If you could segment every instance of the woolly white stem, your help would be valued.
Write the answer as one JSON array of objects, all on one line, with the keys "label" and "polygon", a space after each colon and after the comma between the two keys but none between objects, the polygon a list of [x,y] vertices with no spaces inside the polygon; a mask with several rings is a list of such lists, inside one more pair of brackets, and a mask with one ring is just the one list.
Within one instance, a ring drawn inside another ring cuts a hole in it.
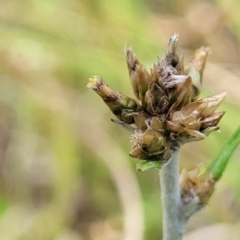
[{"label": "woolly white stem", "polygon": [[179,153],[177,150],[172,157],[166,165],[161,168],[160,172],[161,194],[162,207],[163,231],[163,240],[181,240],[188,220],[185,216],[182,211],[183,210],[181,200],[180,194],[179,179]]}]

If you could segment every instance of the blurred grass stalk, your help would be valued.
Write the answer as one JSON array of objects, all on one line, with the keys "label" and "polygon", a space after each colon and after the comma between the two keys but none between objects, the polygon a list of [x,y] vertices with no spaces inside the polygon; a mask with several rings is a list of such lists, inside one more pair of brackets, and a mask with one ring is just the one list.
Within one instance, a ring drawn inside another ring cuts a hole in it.
[{"label": "blurred grass stalk", "polygon": [[240,143],[240,125],[231,136],[227,139],[218,155],[216,157],[211,163],[208,167],[207,170],[213,176],[211,177],[217,181],[221,178],[227,165],[229,160],[233,153]]}]

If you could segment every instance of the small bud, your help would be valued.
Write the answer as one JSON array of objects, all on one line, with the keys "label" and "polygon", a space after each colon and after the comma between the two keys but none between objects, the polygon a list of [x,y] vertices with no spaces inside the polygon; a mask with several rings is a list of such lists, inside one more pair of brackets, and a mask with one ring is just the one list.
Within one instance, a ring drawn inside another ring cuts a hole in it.
[{"label": "small bud", "polygon": [[133,114],[134,122],[138,129],[143,130],[141,131],[145,131],[147,128],[147,123],[146,125],[147,118],[148,120],[150,116],[145,112],[141,111],[142,112],[136,112]]},{"label": "small bud", "polygon": [[[178,65],[180,60],[178,53],[177,54],[178,48],[178,36],[179,35],[175,34],[170,38],[169,43],[166,52],[165,58],[163,59],[161,63],[162,69],[163,69],[167,72],[174,74],[179,74],[178,70],[179,66],[181,65]],[[177,65],[178,67],[176,70]]]},{"label": "small bud", "polygon": [[167,108],[168,110],[169,103],[168,99],[165,93],[161,87],[155,82],[156,83],[151,83],[149,86],[149,90],[147,91],[145,95],[145,99],[147,111],[153,114],[160,114],[166,112]]},{"label": "small bud", "polygon": [[[133,143],[132,150],[131,148],[130,155],[131,157],[136,158],[145,159],[166,160],[166,157],[169,157],[169,154],[166,152],[170,150],[168,149],[165,137],[159,132],[154,130],[147,130],[144,132],[136,132],[132,139]],[[162,158],[165,157],[164,159]]]},{"label": "small bud", "polygon": [[126,59],[129,72],[130,80],[134,93],[137,98],[143,102],[145,94],[148,88],[149,80],[150,82],[150,77],[148,73],[142,66],[139,62],[136,56],[133,52],[131,48],[127,48],[125,51]]},{"label": "small bud", "polygon": [[97,94],[103,98],[112,97],[112,98],[116,98],[115,93],[115,91],[114,91],[104,82],[100,76],[94,76],[91,78],[89,78],[89,83],[87,85],[88,88],[94,90]]},{"label": "small bud", "polygon": [[[159,77],[158,72],[158,67],[155,63],[154,65],[153,63],[152,68],[150,68],[150,81],[148,82],[152,83],[157,82]],[[160,87],[163,87],[163,83],[162,86]]]},{"label": "small bud", "polygon": [[152,68],[150,70],[150,78],[149,82],[148,89],[150,89],[153,83],[157,84],[162,90],[166,90],[165,89],[162,78],[161,77],[159,73],[162,71],[161,63],[158,62],[157,64],[153,64]]},{"label": "small bud", "polygon": [[163,149],[166,144],[165,140],[163,136],[160,132],[152,130],[147,130],[143,133],[142,138],[141,148],[150,153],[160,152],[159,151],[163,150]]},{"label": "small bud", "polygon": [[207,58],[209,52],[209,48],[204,47],[200,47],[202,48],[196,50],[193,58],[190,63],[189,63],[187,72],[189,76],[191,76],[193,83],[193,94],[192,98],[193,100],[197,98],[201,90],[202,82],[202,78],[203,72]]},{"label": "small bud", "polygon": [[137,145],[133,145],[130,151],[129,156],[133,158],[144,159],[148,159],[149,157],[148,158],[148,153],[144,151]]},{"label": "small bud", "polygon": [[190,77],[187,77],[184,81],[177,84],[173,91],[170,91],[169,96],[170,101],[172,104],[172,108],[171,106],[170,112],[174,109],[175,111],[181,108],[190,103],[191,99],[192,91],[191,86],[192,88],[192,82]]},{"label": "small bud", "polygon": [[177,53],[178,47],[178,36],[179,35],[175,34],[170,38],[166,52],[166,56],[164,60],[162,61],[165,61],[166,65],[170,65],[175,68],[179,62],[179,57]]},{"label": "small bud", "polygon": [[196,204],[196,200],[199,205],[207,204],[206,203],[212,194],[214,190],[215,185],[215,181],[212,179],[210,175],[206,173],[199,175],[200,170],[200,166],[197,167],[190,170],[188,170],[184,168],[181,172],[179,179],[180,186],[181,192],[181,198],[184,205],[190,204],[193,200]]},{"label": "small bud", "polygon": [[103,81],[101,77],[97,76],[93,76],[93,77],[89,79],[89,82],[87,86],[89,88],[96,92],[99,96],[101,96],[106,105],[107,105],[117,118],[127,123],[133,123],[133,118],[132,116],[128,117],[125,115],[124,110],[128,109],[129,110],[136,110],[137,106],[137,104],[133,99],[128,97],[120,92],[114,91]]}]

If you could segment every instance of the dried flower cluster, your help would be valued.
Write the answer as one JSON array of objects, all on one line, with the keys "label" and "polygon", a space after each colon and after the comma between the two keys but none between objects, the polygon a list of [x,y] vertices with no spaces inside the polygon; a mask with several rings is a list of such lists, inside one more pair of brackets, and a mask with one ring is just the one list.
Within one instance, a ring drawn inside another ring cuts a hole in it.
[{"label": "dried flower cluster", "polygon": [[185,169],[187,168],[182,169],[179,179],[180,186],[181,192],[181,199],[183,204],[186,205],[193,202],[193,201],[199,205],[205,205],[208,200],[212,194],[213,193],[216,181],[213,179],[210,173],[206,171],[202,174],[200,174],[200,166],[199,166],[189,170]]},{"label": "dried flower cluster", "polygon": [[183,57],[179,55],[178,48],[178,35],[175,34],[170,40],[165,55],[163,59],[152,65],[150,72],[146,71],[137,58],[131,48],[125,49],[126,58],[130,79],[134,94],[136,99],[130,98],[119,92],[112,90],[99,76],[95,76],[89,79],[88,87],[101,96],[103,100],[117,118],[114,122],[120,124],[134,132],[132,139],[133,145],[130,152],[130,157],[142,159],[149,161],[157,161],[166,162],[177,149],[184,143],[203,139],[210,133],[219,129],[218,124],[225,112],[214,112],[225,96],[225,92],[209,97],[197,100],[201,89],[203,69],[209,52],[208,48],[202,47],[196,51],[194,57],[188,65],[186,69],[184,68]]}]

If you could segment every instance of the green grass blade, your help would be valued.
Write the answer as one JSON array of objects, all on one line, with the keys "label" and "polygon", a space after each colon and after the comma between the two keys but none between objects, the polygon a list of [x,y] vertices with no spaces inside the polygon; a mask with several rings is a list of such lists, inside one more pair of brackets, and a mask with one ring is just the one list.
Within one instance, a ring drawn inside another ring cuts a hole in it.
[{"label": "green grass blade", "polygon": [[221,150],[216,157],[210,164],[207,168],[207,171],[210,172],[213,178],[213,179],[218,180],[220,179],[227,165],[229,160],[233,153],[240,143],[240,125],[235,131],[226,141],[223,146]]}]

